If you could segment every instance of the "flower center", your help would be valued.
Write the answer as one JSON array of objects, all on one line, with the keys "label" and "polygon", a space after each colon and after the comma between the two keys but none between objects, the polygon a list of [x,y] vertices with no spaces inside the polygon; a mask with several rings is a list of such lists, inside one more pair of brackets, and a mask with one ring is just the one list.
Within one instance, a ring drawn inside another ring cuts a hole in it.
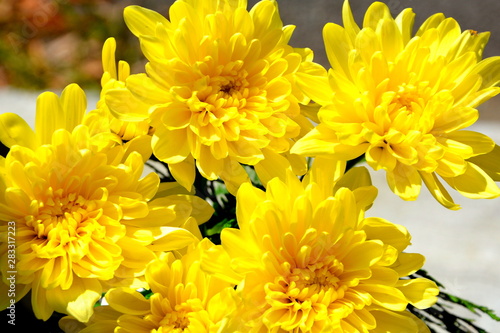
[{"label": "flower center", "polygon": [[54,191],[49,187],[47,195],[39,204],[38,215],[33,220],[28,222],[27,225],[32,227],[39,240],[43,240],[43,242],[36,245],[34,249],[40,257],[49,258],[53,258],[70,254],[72,260],[79,260],[87,254],[91,236],[96,236],[100,238],[105,236],[105,227],[100,225],[97,220],[102,214],[102,209],[99,209],[94,201],[88,200],[81,196],[74,193],[64,194],[62,189]]},{"label": "flower center", "polygon": [[393,119],[401,113],[405,113],[408,115],[414,114],[419,115],[425,106],[425,100],[421,93],[417,87],[411,84],[403,84],[398,87],[398,90],[395,95],[392,102],[389,107],[389,114]]},{"label": "flower center", "polygon": [[190,330],[189,329],[191,322],[190,317],[197,317],[196,312],[203,312],[203,307],[200,299],[193,298],[195,299],[190,299],[185,302],[175,305],[173,309],[168,302],[165,303],[166,299],[163,300],[163,304],[168,311],[164,311],[165,313],[158,326],[162,328],[164,332],[182,332],[186,329]]},{"label": "flower center", "polygon": [[[277,301],[286,303],[290,305],[295,304],[300,305],[307,301],[309,307],[313,302],[320,302],[327,305],[339,298],[338,288],[342,289],[340,285],[338,276],[343,272],[343,265],[333,256],[327,256],[317,263],[311,264],[304,268],[297,267],[290,270],[288,275],[278,277],[274,284],[267,285],[272,293],[268,294],[268,300]],[[320,294],[322,297],[315,297]]]},{"label": "flower center", "polygon": [[334,305],[336,301],[343,298],[348,287],[339,279],[344,269],[343,264],[332,255],[326,255],[316,262],[307,264],[305,267],[297,267],[286,270],[283,275],[277,277],[273,283],[267,283],[265,287],[266,291],[266,299],[269,306],[265,316],[273,317],[280,313],[282,326],[291,329],[301,326],[308,327],[314,323],[316,317],[327,318],[332,306],[340,309],[344,307],[342,304]]},{"label": "flower center", "polygon": [[[333,256],[328,256],[320,262],[314,264],[310,264],[304,268],[294,268],[288,278],[289,281],[287,289],[287,293],[290,300],[300,303],[311,299],[312,296],[322,293],[336,295],[336,290],[338,287],[339,278],[337,276],[342,270],[342,264]],[[330,300],[329,302],[335,301],[336,297]]]},{"label": "flower center", "polygon": [[186,314],[185,312],[178,312],[174,311],[176,312],[170,312],[165,314],[164,318],[161,320],[160,325],[163,328],[169,329],[166,331],[173,332],[181,332],[189,326],[189,319]]}]

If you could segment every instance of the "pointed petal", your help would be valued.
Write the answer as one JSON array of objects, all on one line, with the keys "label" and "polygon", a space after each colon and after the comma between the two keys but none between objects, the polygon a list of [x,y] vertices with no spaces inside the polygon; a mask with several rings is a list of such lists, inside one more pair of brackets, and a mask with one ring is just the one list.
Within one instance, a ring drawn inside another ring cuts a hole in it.
[{"label": "pointed petal", "polygon": [[246,171],[242,165],[232,158],[226,158],[224,161],[224,169],[220,175],[220,177],[224,182],[228,191],[232,194],[235,195],[242,184],[246,182],[250,182],[249,176]]},{"label": "pointed petal", "polygon": [[443,177],[444,180],[452,187],[466,197],[474,199],[488,199],[495,198],[500,196],[500,189],[490,177],[481,169],[476,165],[470,162],[469,161],[466,170],[463,174],[455,177]]},{"label": "pointed petal", "polygon": [[311,75],[309,74],[298,72],[300,73],[296,73],[296,81],[300,89],[313,101],[322,105],[330,103],[333,97],[333,92],[329,84],[328,79],[326,76]]},{"label": "pointed petal", "polygon": [[142,35],[155,35],[155,32],[157,24],[160,23],[167,27],[171,24],[166,20],[166,18],[158,13],[152,10],[147,9],[139,6],[127,6],[124,11],[124,15],[125,23],[132,33],[138,37]]},{"label": "pointed petal", "polygon": [[303,180],[304,184],[317,183],[321,187],[323,192],[326,197],[333,195],[333,191],[336,181],[340,179],[344,174],[347,162],[335,159],[333,154],[333,157],[327,156],[323,157],[323,156],[315,158],[311,167],[311,168]]},{"label": "pointed petal", "polygon": [[116,79],[118,77],[116,69],[115,50],[116,52],[116,42],[114,38],[110,37],[105,42],[103,46],[102,53],[102,64],[104,72],[108,72],[111,78]]},{"label": "pointed petal", "polygon": [[395,312],[397,311],[388,311],[384,309],[377,309],[370,312],[376,319],[377,324],[376,328],[375,328],[369,332],[373,333],[402,332],[415,332],[422,333],[429,332],[428,328],[425,330],[419,330],[419,326],[416,322],[417,319],[414,315],[407,311]]},{"label": "pointed petal", "polygon": [[123,121],[130,121],[134,122],[146,120],[148,117],[148,110],[147,105],[143,103],[131,93],[129,89],[123,88],[115,88],[107,91],[104,98],[105,102],[113,116]]},{"label": "pointed petal", "polygon": [[158,126],[153,136],[151,144],[153,148],[154,155],[160,160],[169,164],[174,164],[182,162],[191,154],[186,136],[186,130],[182,129],[178,130],[169,130],[162,126]]},{"label": "pointed petal", "polygon": [[425,309],[430,307],[436,303],[439,290],[435,282],[424,278],[415,278],[413,279],[403,280],[399,280],[397,288],[403,293],[412,305],[419,309]]},{"label": "pointed petal", "polygon": [[139,99],[143,101],[144,103],[152,105],[166,103],[168,99],[169,92],[164,90],[159,86],[150,78],[146,74],[140,73],[142,74],[137,74],[131,75],[127,78],[126,83],[127,88]]},{"label": "pointed petal", "polygon": [[469,159],[468,161],[473,163],[483,170],[485,173],[495,181],[500,182],[500,146],[496,145],[493,150],[486,154],[476,156]]},{"label": "pointed petal", "polygon": [[291,170],[291,166],[289,162],[286,158],[279,154],[273,152],[267,149],[262,149],[265,158],[255,165],[255,170],[261,182],[265,186],[273,178],[277,177],[283,181],[287,180],[286,179],[286,170]]},{"label": "pointed petal", "polygon": [[332,68],[341,73],[346,77],[351,78],[348,62],[348,57],[349,51],[353,49],[353,42],[343,27],[333,23],[327,23],[323,29],[323,38],[325,42],[325,47],[328,59]]},{"label": "pointed petal", "polygon": [[168,227],[161,227],[161,229],[163,236],[155,240],[153,244],[147,247],[153,251],[171,251],[178,250],[182,249],[191,244],[195,244],[199,241],[197,237],[192,233],[184,228]]},{"label": "pointed petal", "polygon": [[292,154],[296,154],[308,156],[312,156],[334,154],[338,159],[349,160],[353,159],[361,155],[365,152],[369,145],[368,143],[355,146],[350,146],[342,144],[337,140],[336,132],[321,124],[320,124],[303,137],[296,142],[290,151]]},{"label": "pointed petal", "polygon": [[134,315],[141,316],[148,314],[151,310],[149,301],[145,299],[143,295],[139,292],[133,289],[127,288],[115,288],[110,290],[106,293],[105,297],[110,306],[114,309],[125,314],[130,314]]},{"label": "pointed petal", "polygon": [[69,84],[63,91],[61,95],[61,103],[63,111],[65,115],[64,122],[64,128],[70,132],[77,126],[81,124],[87,107],[87,100],[84,91],[76,84]]},{"label": "pointed petal", "polygon": [[183,162],[169,164],[169,169],[172,175],[175,179],[178,182],[185,188],[189,191],[192,189],[195,177],[195,163],[193,157],[185,159]]},{"label": "pointed petal", "polygon": [[[237,195],[237,200],[236,211],[238,222],[240,228],[247,228],[252,218],[253,213],[256,208],[259,204],[265,200],[265,193],[261,190],[254,187],[248,183],[244,183],[240,188]],[[238,204],[239,202],[244,203],[246,204]]]},{"label": "pointed petal", "polygon": [[53,307],[55,311],[68,314],[83,322],[87,322],[92,315],[94,306],[101,296],[102,288],[100,282],[96,279],[89,279],[75,278],[71,286],[68,290],[63,290],[60,288],[56,288],[46,291],[47,302]]},{"label": "pointed petal", "polygon": [[12,113],[5,113],[0,115],[0,140],[5,146],[10,147],[14,145],[18,145],[26,147],[35,150],[39,143],[34,132],[26,122],[26,121],[16,114]]},{"label": "pointed petal", "polygon": [[197,170],[198,169],[202,176],[209,180],[214,180],[218,179],[223,170],[224,166],[224,159],[218,160],[212,155],[209,146],[201,145],[200,153],[199,157],[196,161]]},{"label": "pointed petal", "polygon": [[474,156],[488,153],[495,147],[495,143],[492,139],[485,135],[477,132],[471,131],[462,130],[450,133],[446,135],[447,138],[453,140],[471,148],[471,152],[472,156]]},{"label": "pointed petal", "polygon": [[436,176],[435,173],[420,172],[420,175],[426,186],[429,190],[433,197],[442,205],[447,208],[452,210],[456,210],[460,209],[460,205],[455,204],[448,192],[441,183]]},{"label": "pointed petal", "polygon": [[36,135],[40,144],[46,144],[51,142],[52,135],[57,129],[64,128],[63,121],[65,118],[58,96],[51,92],[43,92],[37,99],[36,106],[35,129]]},{"label": "pointed petal", "polygon": [[421,178],[419,174],[415,168],[398,163],[392,172],[387,171],[387,181],[392,191],[403,199],[408,201],[415,200],[418,196],[420,192],[421,186]]},{"label": "pointed petal", "polygon": [[236,285],[240,283],[243,280],[244,276],[239,274],[232,269],[231,268],[231,259],[227,253],[222,246],[215,246],[202,252],[201,262],[201,266],[202,270],[206,271],[215,277]]}]

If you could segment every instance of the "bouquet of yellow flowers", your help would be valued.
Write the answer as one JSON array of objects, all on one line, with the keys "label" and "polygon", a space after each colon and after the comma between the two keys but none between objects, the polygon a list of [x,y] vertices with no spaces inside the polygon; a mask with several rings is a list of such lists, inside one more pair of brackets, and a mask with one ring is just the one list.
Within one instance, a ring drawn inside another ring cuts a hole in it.
[{"label": "bouquet of yellow flowers", "polygon": [[248,10],[246,0],[176,0],[169,10],[169,18],[144,7],[128,6],[123,13],[127,27],[139,39],[146,62],[144,73],[132,74],[129,63],[115,60],[117,41],[109,37],[102,47],[103,72],[99,102],[88,112],[85,92],[76,84],[69,84],[60,95],[46,91],[37,98],[34,130],[16,113],[0,113],[0,141],[10,150],[0,160],[0,307],[7,310],[8,323],[14,326],[16,301],[30,299],[34,316],[45,321],[56,317],[63,332],[374,332],[434,332],[441,328],[463,332],[481,331],[475,324],[452,314],[445,304],[453,303],[496,316],[489,310],[444,292],[442,286],[421,269],[425,260],[423,254],[406,252],[412,238],[406,228],[382,218],[365,216],[365,212],[376,203],[377,188],[372,185],[368,168],[385,171],[388,188],[403,200],[417,200],[423,184],[444,209],[459,210],[450,192],[472,199],[492,199],[500,196],[500,148],[489,136],[467,129],[478,120],[477,106],[500,92],[500,57],[481,57],[490,34],[461,29],[458,22],[441,14],[432,15],[413,33],[415,14],[407,8],[394,18],[386,4],[375,2],[368,8],[361,26],[355,22],[348,0],[342,8],[343,25],[328,23],[322,31],[330,69],[314,62],[312,49],[292,47],[289,43],[295,26],[283,25],[276,1],[261,0]]}]

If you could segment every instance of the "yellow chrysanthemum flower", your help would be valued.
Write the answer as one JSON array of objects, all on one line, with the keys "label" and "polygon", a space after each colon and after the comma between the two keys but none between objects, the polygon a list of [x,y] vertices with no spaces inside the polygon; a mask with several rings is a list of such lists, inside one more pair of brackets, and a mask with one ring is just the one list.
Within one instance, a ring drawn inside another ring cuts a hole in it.
[{"label": "yellow chrysanthemum flower", "polygon": [[[307,186],[291,176],[286,183],[276,178],[268,183],[266,193],[247,184],[243,184],[237,194],[237,218],[240,229],[224,229],[221,234],[222,248],[211,250],[218,261],[205,261],[202,268],[221,275],[238,284],[243,304],[240,315],[243,322],[240,332],[422,332],[429,331],[422,322],[405,309],[408,304],[421,308],[428,308],[437,300],[438,289],[434,282],[423,278],[409,279],[408,275],[421,268],[425,259],[422,255],[402,252],[410,243],[410,236],[405,228],[379,218],[364,218],[364,210],[373,201],[376,191],[374,187],[360,187],[352,191],[341,186],[334,195],[325,195],[325,189],[313,181]],[[353,169],[352,179],[369,178],[366,168]],[[342,184],[350,184],[350,180],[343,179]]]},{"label": "yellow chrysanthemum flower", "polygon": [[[211,207],[202,199],[182,194],[167,195],[183,187],[175,184],[165,184],[160,187],[162,197],[154,198],[159,188],[159,176],[153,173],[142,178],[143,156],[121,144],[114,134],[107,132],[92,135],[87,126],[82,124],[87,101],[82,90],[76,85],[69,85],[60,97],[50,92],[43,93],[37,100],[35,132],[17,114],[0,114],[0,127],[6,130],[0,133],[0,140],[11,149],[5,158],[0,157],[0,266],[2,281],[0,291],[7,293],[9,272],[16,271],[16,300],[21,299],[30,289],[34,313],[39,319],[47,320],[54,311],[70,314],[81,321],[87,321],[92,313],[95,302],[112,286],[148,287],[143,277],[145,266],[157,257],[159,252],[180,249],[198,240],[188,228],[199,235],[196,223],[206,221],[211,215]],[[11,222],[15,222],[15,262],[6,260],[11,254]],[[8,305],[9,299],[3,297],[0,305],[3,309]]]},{"label": "yellow chrysanthemum flower", "polygon": [[[85,122],[88,126],[99,128],[103,131],[108,130],[118,135],[124,141],[129,141],[135,138],[145,136],[141,145],[150,146],[151,135],[153,131],[149,124],[148,117],[148,106],[132,95],[125,87],[125,81],[130,75],[130,67],[128,63],[124,61],[119,61],[117,67],[115,58],[116,42],[114,38],[108,38],[104,44],[102,52],[102,60],[104,73],[101,79],[101,84],[102,88],[96,110],[91,111],[86,117]],[[107,92],[112,89],[121,91],[121,96],[120,100],[115,100],[112,109],[119,109],[125,107],[134,111],[135,117],[128,121],[118,119],[112,115],[106,101]],[[139,121],[141,115],[143,120]]]},{"label": "yellow chrysanthemum flower", "polygon": [[[150,121],[155,130],[152,143],[154,155],[169,165],[172,175],[186,188],[191,188],[195,177],[195,167],[208,180],[221,178],[233,194],[241,183],[248,181],[248,177],[241,164],[255,165],[260,178],[265,184],[275,173],[283,173],[283,169],[291,165],[296,173],[305,173],[306,165],[304,158],[287,155],[290,147],[303,129],[308,129],[312,126],[300,113],[299,103],[307,104],[309,100],[295,85],[295,72],[322,73],[321,67],[312,63],[312,52],[308,49],[295,49],[287,44],[295,27],[282,25],[276,1],[260,1],[248,13],[245,0],[175,1],[169,12],[170,21],[157,13],[138,6],[127,6],[124,14],[127,25],[140,40],[142,49],[149,62],[146,66],[146,74],[131,75],[126,81],[127,88],[136,96],[150,106]],[[121,100],[123,91],[110,91],[106,100],[111,108]],[[113,109],[116,114],[127,120],[134,116],[132,109]]]},{"label": "yellow chrysanthemum flower", "polygon": [[391,190],[405,200],[415,200],[419,195],[422,181],[441,204],[451,209],[459,209],[437,176],[464,196],[471,198],[492,198],[500,196],[500,190],[494,181],[500,181],[500,164],[493,165],[488,161],[500,158],[500,151],[490,137],[465,129],[478,119],[477,105],[499,93],[500,88],[494,86],[500,81],[500,56],[482,60],[482,54],[490,33],[477,33],[470,30],[462,31],[456,21],[441,14],[434,15],[427,19],[412,37],[414,14],[411,9],[405,9],[394,20],[385,4],[378,2],[371,5],[367,11],[361,28],[355,23],[347,0],[343,9],[344,28],[331,22],[325,26],[323,32],[327,54],[332,67],[327,78],[319,78],[300,73],[298,82],[311,98],[323,106],[318,114],[320,124],[293,147],[291,152],[311,156],[332,155],[348,161],[365,153],[367,163],[375,170],[384,169]]},{"label": "yellow chrysanthemum flower", "polygon": [[204,239],[178,260],[172,253],[165,253],[160,258],[149,265],[146,272],[146,279],[149,283],[153,294],[147,299],[137,291],[129,288],[121,288],[111,289],[105,296],[108,306],[101,306],[97,308],[95,314],[86,325],[78,325],[71,316],[61,319],[59,325],[66,333],[81,332],[79,333],[92,332],[108,333],[119,332],[148,333],[153,332],[191,332],[195,333],[222,332],[231,332],[225,329],[229,323],[239,301],[233,285],[218,278],[206,274],[200,269],[201,257],[209,249],[214,246],[208,239]]}]

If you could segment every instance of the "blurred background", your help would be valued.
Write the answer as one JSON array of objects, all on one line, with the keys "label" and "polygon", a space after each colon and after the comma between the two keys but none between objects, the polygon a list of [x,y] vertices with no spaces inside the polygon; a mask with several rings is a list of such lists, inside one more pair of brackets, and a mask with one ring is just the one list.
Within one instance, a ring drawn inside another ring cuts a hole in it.
[{"label": "blurred background", "polygon": [[[101,48],[107,37],[115,37],[117,41],[117,58],[131,62],[132,73],[143,72],[144,61],[136,38],[127,29],[122,17],[123,7],[133,4],[156,10],[168,17],[168,9],[173,1],[91,0],[0,0],[0,113],[14,112],[22,115],[30,124],[34,123],[36,97],[43,90],[60,91],[69,83],[76,82],[88,92],[90,110],[98,100],[101,72]],[[427,258],[425,269],[446,287],[448,292],[494,309],[500,315],[500,217],[499,213],[500,199],[476,201],[462,198],[455,193],[451,194],[462,207],[461,211],[449,211],[442,207],[423,189],[421,197],[416,202],[403,202],[388,190],[383,172],[372,172],[373,182],[379,189],[379,197],[367,215],[382,217],[408,228],[413,237],[413,245],[407,251],[423,253]],[[492,35],[485,51],[484,57],[500,55],[500,1],[496,0],[390,0],[385,1],[394,16],[405,8],[412,7],[416,15],[416,28],[429,16],[438,12],[457,19],[463,30],[491,31]],[[291,43],[294,47],[308,47],[314,50],[316,61],[328,67],[321,32],[325,22],[341,23],[342,0],[278,0],[283,23],[297,25]],[[488,135],[500,144],[500,96],[480,106],[481,117],[472,129]],[[476,316],[466,313],[488,332],[500,332],[500,324],[484,316]],[[350,0],[357,23],[361,24],[363,15],[372,0]],[[250,8],[257,1],[249,1]]]},{"label": "blurred background", "polygon": [[[174,0],[0,0],[0,87],[10,86],[26,89],[61,89],[70,82],[77,82],[88,89],[97,88],[102,71],[100,60],[100,53],[103,42],[111,35],[117,39],[117,54],[132,64],[132,68],[141,71],[144,62],[136,39],[127,29],[122,18],[123,7],[134,4],[153,9],[168,17],[168,8]],[[416,26],[420,25],[430,14],[441,12],[458,20],[463,30],[491,31],[492,35],[484,56],[500,54],[500,37],[498,19],[500,12],[500,0],[479,0],[475,1],[461,0],[385,0],[393,15],[410,6],[416,13]],[[308,47],[314,49],[316,61],[326,66],[328,65],[324,51],[321,31],[325,23],[330,22],[341,24],[341,16],[342,0],[283,0],[278,1],[283,22],[297,26],[291,42],[295,47]],[[368,0],[350,0],[356,20],[361,24],[364,13],[372,1]],[[249,8],[255,4],[257,0],[249,0]]]}]

